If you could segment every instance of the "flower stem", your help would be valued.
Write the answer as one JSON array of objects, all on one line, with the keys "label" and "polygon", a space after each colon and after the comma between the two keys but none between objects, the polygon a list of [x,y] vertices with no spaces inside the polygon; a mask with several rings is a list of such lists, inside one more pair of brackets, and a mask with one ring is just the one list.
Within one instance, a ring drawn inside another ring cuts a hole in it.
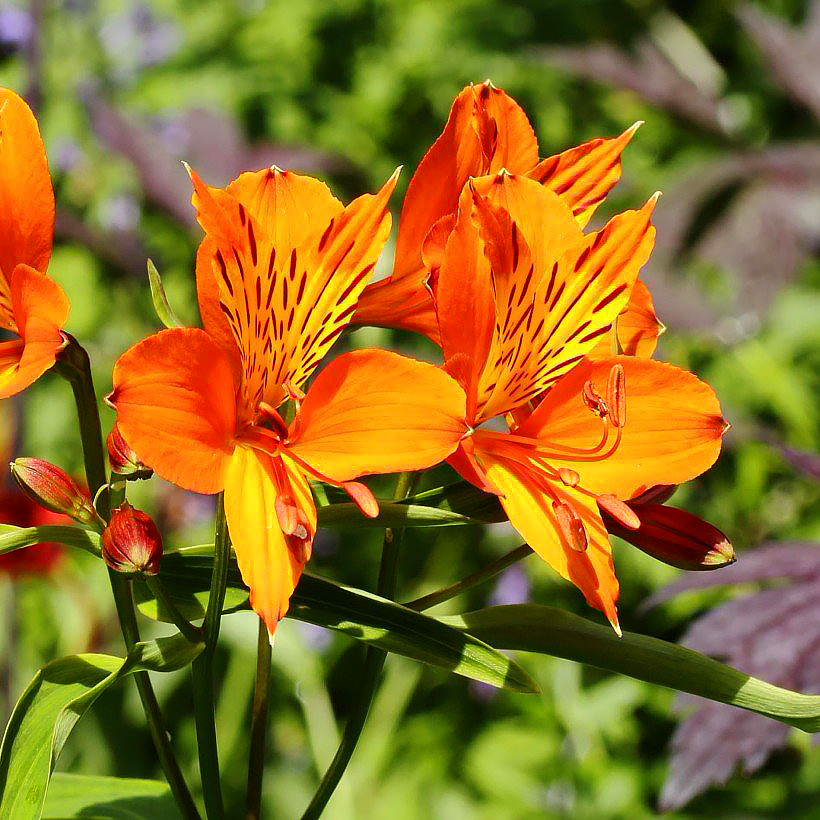
[{"label": "flower stem", "polygon": [[250,748],[246,802],[246,820],[261,820],[261,805],[267,725],[270,681],[271,649],[270,637],[263,619],[259,619],[256,677],[252,709]]},{"label": "flower stem", "polygon": [[203,633],[202,629],[191,624],[181,613],[170,597],[160,577],[156,576],[146,576],[144,579],[148,587],[156,599],[159,611],[163,612],[169,616],[174,624],[186,639],[192,643],[199,643],[203,641]]},{"label": "flower stem", "polygon": [[205,617],[202,627],[206,649],[192,662],[193,699],[195,722],[199,753],[199,765],[207,817],[211,820],[222,820],[224,816],[224,806],[221,789],[215,721],[215,709],[213,663],[226,590],[231,548],[224,508],[224,499],[220,494],[216,516],[214,546],[214,559],[210,591]]},{"label": "flower stem", "polygon": [[[68,344],[60,354],[57,369],[71,384],[77,408],[87,483],[93,498],[107,482],[104,448],[99,413],[88,354],[73,337],[67,334]],[[186,820],[199,820],[200,816],[172,750],[169,737],[161,711],[147,672],[136,672],[134,676],[148,726],[161,765],[178,806]],[[129,651],[140,639],[135,607],[129,582],[109,569],[109,578],[125,644]],[[105,521],[109,518],[108,500],[103,493],[99,513]]]},{"label": "flower stem", "polygon": [[[347,720],[339,747],[318,788],[303,815],[301,820],[316,820],[321,814],[343,776],[361,735],[378,683],[387,652],[369,646],[365,651],[363,667],[359,680],[358,693]],[[391,599],[395,597],[398,563],[403,530],[386,528],[377,584],[377,593],[382,597]],[[404,472],[398,476],[394,497],[397,502],[412,494],[419,473]]]},{"label": "flower stem", "polygon": [[513,564],[532,554],[532,549],[525,543],[453,584],[403,604],[408,608],[418,611],[423,611],[450,599],[479,584],[495,576]]}]

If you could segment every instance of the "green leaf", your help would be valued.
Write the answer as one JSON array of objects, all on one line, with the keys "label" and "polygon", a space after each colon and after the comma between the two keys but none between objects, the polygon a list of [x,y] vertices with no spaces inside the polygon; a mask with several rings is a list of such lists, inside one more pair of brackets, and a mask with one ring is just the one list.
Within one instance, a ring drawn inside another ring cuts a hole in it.
[{"label": "green leaf", "polygon": [[88,817],[103,820],[180,820],[180,815],[168,786],[162,782],[150,780],[72,774],[55,772],[50,782],[43,812],[44,820],[74,817]]},{"label": "green leaf", "polygon": [[125,659],[97,654],[73,655],[53,661],[41,668],[16,705],[7,726],[0,751],[0,817],[12,820],[26,820],[40,817],[50,776],[56,761],[73,727],[101,693],[122,677],[140,670],[168,672],[179,669],[190,663],[202,650],[202,644],[193,645],[179,635],[173,637],[138,643]]},{"label": "green leaf", "polygon": [[0,525],[0,555],[19,549],[43,543],[59,543],[67,546],[79,548],[99,557],[101,552],[100,537],[97,533],[70,526],[51,526],[22,528],[9,525]]},{"label": "green leaf", "polygon": [[182,322],[177,317],[170,305],[159,273],[151,259],[147,259],[147,268],[152,299],[155,311],[161,323],[167,328],[175,328],[184,326]]},{"label": "green leaf", "polygon": [[439,619],[501,648],[531,651],[569,659],[755,712],[808,732],[820,731],[820,696],[799,694],[764,682],[697,652],[659,639],[627,632],[620,639],[611,629],[560,609],[533,605],[515,605],[487,609]]},{"label": "green leaf", "polygon": [[[528,693],[537,692],[537,686],[527,673],[514,662],[482,641],[429,617],[377,596],[304,573],[292,597],[288,617],[330,628],[377,647],[495,686]],[[160,575],[167,592],[184,616],[192,620],[203,617],[210,577],[212,560],[205,554],[209,546],[184,549],[164,556]],[[229,571],[225,613],[248,607],[248,594],[233,560]],[[165,619],[146,584],[134,582],[134,595],[141,612],[152,618]]]}]

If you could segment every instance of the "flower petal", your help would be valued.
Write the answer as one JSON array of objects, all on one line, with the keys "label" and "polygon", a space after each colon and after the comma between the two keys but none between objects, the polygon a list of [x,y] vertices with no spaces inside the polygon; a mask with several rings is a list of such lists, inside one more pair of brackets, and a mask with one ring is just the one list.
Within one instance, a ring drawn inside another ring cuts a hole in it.
[{"label": "flower petal", "polygon": [[[253,407],[263,400],[276,408],[286,396],[285,383],[300,388],[351,319],[359,296],[371,275],[391,227],[387,204],[396,182],[395,173],[378,194],[361,196],[344,209],[332,211],[319,182],[271,168],[263,195],[253,188],[251,201],[261,220],[228,192],[206,188],[191,171],[199,222],[207,233],[200,253],[208,257],[198,259],[199,294],[203,317],[224,347],[228,328],[244,363],[243,393],[246,406]],[[237,188],[245,195],[252,184],[258,186],[259,175],[252,175]],[[279,224],[293,216],[295,227]]]},{"label": "flower petal", "polygon": [[162,331],[142,341],[122,355],[114,367],[113,381],[114,387],[108,401],[116,408],[121,434],[143,462],[168,481],[193,492],[214,493],[223,490],[226,472],[233,452],[236,423],[236,388],[230,361],[222,349],[203,330],[178,328]]},{"label": "flower petal", "polygon": [[612,334],[606,334],[601,337],[598,343],[587,356],[592,359],[609,357],[620,352],[642,358],[651,358],[655,351],[659,336],[665,331],[665,327],[659,320],[655,312],[652,298],[649,290],[643,282],[637,280],[634,285],[627,305],[616,320],[616,331],[619,350],[613,350]]},{"label": "flower petal", "polygon": [[[268,631],[272,636],[278,623],[287,612],[290,597],[302,573],[308,554],[302,547],[303,539],[283,535],[276,510],[277,493],[271,456],[240,445],[236,447],[226,472],[224,502],[228,527],[242,578],[251,590],[250,601],[255,612],[265,621]],[[316,513],[309,487],[301,472],[284,456],[283,461],[296,502],[308,523],[308,548],[316,529]]]},{"label": "flower petal", "polygon": [[435,465],[451,454],[467,430],[464,419],[465,399],[463,391],[444,371],[434,366],[384,351],[364,350],[347,354],[335,360],[321,372],[303,400],[300,412],[291,429],[287,450],[319,473],[337,481],[346,481],[362,475],[420,469]]},{"label": "flower petal", "polygon": [[619,180],[621,175],[621,154],[641,124],[639,121],[615,139],[596,139],[543,160],[528,173],[530,177],[556,193],[571,209],[581,228],[586,226],[597,207]]},{"label": "flower petal", "polygon": [[69,309],[68,299],[62,289],[46,275],[25,264],[19,264],[11,276],[10,291],[12,311],[22,339],[18,342],[10,342],[0,345],[3,351],[0,355],[0,399],[14,395],[29,386],[54,364],[58,351],[66,344],[61,329],[68,317]]},{"label": "flower petal", "polygon": [[436,286],[436,305],[445,369],[460,384],[467,394],[467,418],[472,420],[476,417],[480,379],[491,350],[496,324],[496,302],[489,261],[473,217],[472,195],[469,186],[465,186],[455,226],[446,243]]},{"label": "flower petal", "polygon": [[537,141],[526,115],[513,99],[487,82],[480,85],[471,85],[462,90],[454,102],[444,129],[422,160],[409,184],[400,216],[394,267],[390,278],[368,286],[362,295],[354,320],[355,324],[405,328],[421,332],[435,341],[436,327],[432,320],[430,298],[424,298],[423,284],[427,274],[422,258],[422,248],[426,235],[438,220],[456,211],[461,191],[469,178],[496,172],[503,168],[515,173],[525,173],[538,163]]},{"label": "flower petal", "polygon": [[[494,485],[511,523],[533,550],[562,576],[579,588],[590,605],[606,614],[614,628],[618,629],[616,602],[618,598],[619,586],[615,575],[608,535],[594,499],[576,489],[559,484],[550,484],[551,498],[528,474],[527,468],[482,445],[480,436],[476,435],[475,450],[490,482]],[[583,523],[587,542],[586,550],[581,551],[573,548],[563,535],[553,505],[554,499],[571,505]]]},{"label": "flower petal", "polygon": [[27,104],[15,92],[0,88],[0,238],[0,325],[9,329],[16,329],[9,323],[10,305],[10,281],[17,264],[26,264],[45,272],[49,262],[53,240],[55,204],[45,151],[36,121]]},{"label": "flower petal", "polygon": [[627,356],[620,356],[593,362],[583,361],[552,388],[531,416],[515,432],[520,435],[539,439],[547,449],[555,445],[593,449],[601,438],[602,421],[585,406],[582,396],[584,384],[590,380],[601,396],[606,395],[607,378],[614,364],[623,366],[625,385],[626,425],[621,429],[621,442],[610,456],[597,460],[548,459],[556,467],[565,466],[580,473],[580,485],[596,494],[613,494],[624,501],[657,484],[680,484],[701,474],[713,464],[720,452],[722,436],[728,426],[723,418],[718,400],[711,388],[692,374],[664,363]]}]

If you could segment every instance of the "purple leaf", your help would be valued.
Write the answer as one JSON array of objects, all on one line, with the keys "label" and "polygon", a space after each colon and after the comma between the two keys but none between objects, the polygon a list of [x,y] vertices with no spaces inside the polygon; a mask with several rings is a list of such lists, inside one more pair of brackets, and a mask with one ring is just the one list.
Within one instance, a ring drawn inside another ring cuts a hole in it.
[{"label": "purple leaf", "polygon": [[753,551],[740,555],[736,563],[712,573],[697,573],[689,574],[656,592],[642,604],[641,610],[646,611],[683,593],[714,588],[730,584],[779,580],[802,581],[820,577],[820,544],[809,544],[778,542],[763,545]]},{"label": "purple leaf", "polygon": [[784,90],[810,110],[820,120],[820,68],[817,61],[817,55],[820,50],[820,3],[814,2],[803,30],[791,27],[784,21],[755,5],[747,4],[740,7],[736,13],[746,32],[766,59],[773,74]]},{"label": "purple leaf", "polygon": [[[820,579],[816,578],[784,588],[765,590],[754,595],[728,603],[694,622],[682,643],[688,647],[720,658],[744,672],[793,690],[811,693],[820,691]],[[679,695],[676,701],[676,710],[689,712],[673,735],[670,771],[659,798],[662,810],[677,809],[713,785],[724,784],[739,766],[747,776],[762,767],[772,752],[786,744],[789,729],[776,721],[696,697]]]}]

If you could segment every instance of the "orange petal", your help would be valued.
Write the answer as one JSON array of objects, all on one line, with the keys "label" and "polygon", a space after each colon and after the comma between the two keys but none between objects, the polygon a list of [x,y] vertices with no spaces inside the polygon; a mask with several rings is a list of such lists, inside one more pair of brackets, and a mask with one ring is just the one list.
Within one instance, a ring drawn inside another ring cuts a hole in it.
[{"label": "orange petal", "polygon": [[22,263],[14,270],[10,285],[11,306],[21,337],[21,341],[2,344],[3,351],[0,355],[0,398],[6,398],[19,392],[27,387],[54,364],[58,351],[66,344],[61,329],[68,317],[69,309],[68,299],[62,289],[46,275]]},{"label": "orange petal", "polygon": [[17,264],[26,264],[40,271],[46,271],[50,257],[53,239],[55,206],[53,192],[44,147],[35,118],[26,103],[15,92],[0,88],[0,238],[0,313],[3,327],[14,329],[8,322],[10,303],[10,281]]},{"label": "orange petal", "polygon": [[464,421],[465,399],[463,391],[446,373],[437,367],[384,351],[364,350],[347,354],[331,362],[319,375],[305,397],[287,443],[288,452],[318,472],[336,481],[346,481],[362,475],[420,469],[435,465],[451,454],[467,429]]},{"label": "orange petal", "polygon": [[400,216],[394,267],[390,278],[369,286],[362,295],[354,323],[408,329],[422,333],[435,341],[437,327],[429,322],[430,314],[422,312],[425,305],[416,303],[412,316],[407,314],[406,301],[415,298],[423,286],[428,272],[421,257],[424,240],[436,222],[457,210],[459,197],[467,180],[505,168],[513,173],[526,173],[538,162],[537,140],[525,114],[512,98],[488,82],[480,85],[471,85],[462,90],[454,102],[444,129],[420,163],[409,184]]},{"label": "orange petal", "polygon": [[300,470],[286,458],[282,459],[296,504],[307,532],[305,538],[283,535],[276,510],[277,490],[271,456],[240,445],[236,447],[226,472],[224,503],[229,532],[242,578],[250,589],[250,601],[254,610],[265,622],[269,632],[272,636],[278,623],[287,612],[290,597],[300,577],[310,551],[310,543],[316,531],[316,514],[309,487]]},{"label": "orange petal", "polygon": [[[587,355],[607,332],[625,304],[641,267],[647,261],[655,237],[650,221],[656,198],[652,198],[641,211],[629,211],[616,217],[601,231],[575,241],[581,231],[566,213],[565,232],[544,240],[542,235],[551,233],[549,223],[543,224],[532,213],[549,214],[548,204],[557,205],[556,196],[526,178],[507,176],[488,188],[488,196],[476,196],[477,216],[491,266],[496,295],[496,323],[499,329],[488,366],[483,371],[478,396],[483,419],[506,413],[534,398]],[[490,199],[513,204],[513,211],[495,206]],[[540,255],[532,247],[541,247]]]},{"label": "orange petal", "polygon": [[460,384],[467,394],[467,418],[473,420],[476,416],[480,378],[491,349],[495,328],[495,298],[489,261],[473,217],[473,203],[470,188],[466,185],[461,201],[456,224],[446,243],[443,259],[436,283],[436,304],[441,342],[446,370]]},{"label": "orange petal", "polygon": [[655,351],[659,336],[664,332],[665,328],[656,315],[650,291],[643,282],[637,280],[630,295],[629,302],[616,320],[616,331],[619,350],[613,350],[612,333],[603,335],[596,346],[588,355],[592,359],[609,357],[620,352],[642,358],[651,358]]},{"label": "orange petal", "polygon": [[[282,386],[287,382],[298,388],[305,381],[353,316],[358,297],[371,275],[391,227],[387,204],[396,182],[395,173],[378,194],[362,196],[343,209],[331,209],[319,181],[274,170],[264,173],[264,194],[259,194],[259,174],[252,175],[234,189],[247,196],[261,219],[230,193],[207,189],[191,171],[198,217],[207,235],[198,263],[199,293],[203,319],[223,345],[227,344],[228,329],[240,353],[244,369],[243,388],[246,405],[252,409],[262,400],[276,408],[287,395]],[[292,215],[295,227],[287,224]]]},{"label": "orange petal", "polygon": [[[476,451],[490,481],[498,490],[501,502],[511,523],[533,550],[562,576],[581,590],[590,605],[606,614],[614,628],[618,630],[616,603],[620,586],[615,575],[608,535],[594,499],[576,489],[560,484],[550,484],[550,496],[529,475],[526,467],[507,459],[483,445],[477,433],[475,443]],[[554,507],[556,501],[571,507],[581,520],[586,536],[586,549],[580,551],[571,544],[564,535]]]},{"label": "orange petal", "polygon": [[539,282],[548,273],[557,259],[568,250],[584,240],[584,235],[566,204],[551,191],[525,176],[503,172],[494,175],[477,178],[471,183],[479,201],[482,197],[491,205],[502,208],[507,211],[512,222],[516,224],[531,253],[536,277]]},{"label": "orange petal", "polygon": [[179,328],[162,331],[144,340],[123,354],[114,367],[113,389],[108,401],[116,408],[118,425],[125,439],[143,462],[168,481],[193,492],[214,493],[222,490],[233,450],[236,421],[236,389],[230,361],[222,349],[203,330]]},{"label": "orange petal", "polygon": [[571,209],[580,226],[585,227],[597,207],[619,180],[621,175],[621,154],[641,124],[640,121],[615,139],[596,139],[543,160],[528,173],[530,177],[556,193]]},{"label": "orange petal", "polygon": [[589,380],[601,396],[605,394],[607,381],[612,365],[621,363],[625,378],[625,422],[620,443],[611,455],[600,460],[577,460],[549,458],[551,466],[571,468],[579,473],[581,486],[597,495],[612,494],[624,501],[657,484],[680,484],[701,474],[713,464],[720,451],[722,436],[728,426],[723,418],[718,400],[711,388],[692,374],[664,363],[627,356],[620,356],[595,362],[583,361],[552,388],[530,418],[515,431],[519,435],[537,438],[547,450],[555,445],[593,449],[601,439],[602,421],[587,408],[582,397],[583,385]]}]

